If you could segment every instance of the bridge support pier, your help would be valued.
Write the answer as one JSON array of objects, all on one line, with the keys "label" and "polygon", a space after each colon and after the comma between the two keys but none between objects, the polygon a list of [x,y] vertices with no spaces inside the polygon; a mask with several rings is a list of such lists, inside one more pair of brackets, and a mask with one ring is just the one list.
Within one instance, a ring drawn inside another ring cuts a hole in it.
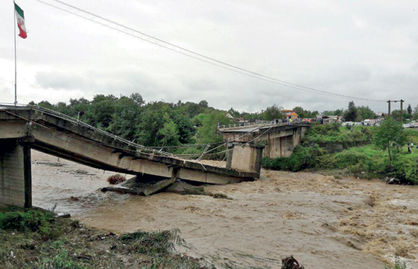
[{"label": "bridge support pier", "polygon": [[32,206],[31,167],[31,163],[30,148],[29,144],[21,142],[17,139],[0,139],[0,204],[11,205],[28,208]]},{"label": "bridge support pier", "polygon": [[225,166],[229,169],[234,169],[239,171],[252,172],[256,172],[260,175],[261,166],[262,152],[265,146],[256,145],[249,143],[239,143],[235,142],[237,143],[232,143],[228,145],[227,165]]}]

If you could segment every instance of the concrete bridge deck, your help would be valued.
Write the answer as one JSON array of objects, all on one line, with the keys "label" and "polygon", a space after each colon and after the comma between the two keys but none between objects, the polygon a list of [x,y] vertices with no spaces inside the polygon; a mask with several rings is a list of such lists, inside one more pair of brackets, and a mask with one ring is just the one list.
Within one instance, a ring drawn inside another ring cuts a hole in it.
[{"label": "concrete bridge deck", "polygon": [[257,141],[266,144],[262,156],[272,158],[283,157],[287,157],[291,155],[295,147],[300,144],[304,136],[310,125],[305,123],[295,121],[292,123],[273,123],[249,125],[237,126],[225,128],[219,128],[218,131],[222,134],[225,141],[230,142],[234,142],[245,143]]},{"label": "concrete bridge deck", "polygon": [[[191,181],[216,184],[234,183],[246,180],[252,180],[259,177],[259,172],[247,172],[201,164],[193,161],[189,161],[152,150],[96,128],[70,117],[48,110],[31,106],[20,107],[0,105],[0,203],[11,201],[10,191],[19,191],[26,195],[24,200],[30,200],[30,161],[30,149],[35,149],[56,156],[97,168],[136,175],[146,180],[147,176],[167,178],[173,178]],[[21,177],[25,177],[25,183],[23,188],[14,186],[12,181]],[[15,199],[21,201],[22,197]],[[16,148],[21,146],[21,150]],[[26,205],[31,201],[26,201]]]}]

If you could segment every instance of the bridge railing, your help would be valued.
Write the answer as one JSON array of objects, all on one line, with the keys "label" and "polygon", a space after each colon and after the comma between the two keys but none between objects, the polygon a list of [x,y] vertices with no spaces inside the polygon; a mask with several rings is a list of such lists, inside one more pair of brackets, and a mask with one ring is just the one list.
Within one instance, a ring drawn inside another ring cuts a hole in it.
[{"label": "bridge railing", "polygon": [[[95,132],[112,138],[117,141],[140,150],[148,149],[148,148],[142,145],[133,142],[123,138],[111,133],[90,125],[84,122],[62,113],[54,110],[49,109],[36,105],[25,105],[21,104],[17,105],[11,104],[5,104],[1,103],[0,107],[11,108],[30,108],[34,110],[44,114],[48,114],[57,118],[62,119],[91,130]],[[158,152],[153,149],[149,149],[149,151]]]},{"label": "bridge railing", "polygon": [[232,129],[230,130],[237,129],[238,129],[242,127],[256,127],[275,126],[281,126],[297,124],[302,123],[302,119],[296,119],[291,122],[287,121],[280,120],[266,121],[262,120],[254,122],[250,122],[238,123],[226,125],[218,125],[218,130],[222,131],[223,130]]}]

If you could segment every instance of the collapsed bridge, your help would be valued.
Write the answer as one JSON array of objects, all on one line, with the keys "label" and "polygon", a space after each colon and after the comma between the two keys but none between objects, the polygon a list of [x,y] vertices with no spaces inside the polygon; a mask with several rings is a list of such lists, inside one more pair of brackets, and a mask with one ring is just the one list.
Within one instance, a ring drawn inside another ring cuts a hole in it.
[{"label": "collapsed bridge", "polygon": [[[172,155],[155,151],[89,125],[66,115],[36,106],[16,106],[0,105],[0,204],[6,204],[29,207],[32,205],[32,192],[31,163],[30,150],[34,149],[49,154],[96,168],[129,174],[136,175],[139,180],[146,180],[147,176],[216,184],[236,183],[247,180],[253,180],[259,177],[259,165],[241,165],[234,169],[213,166],[194,161],[185,160]],[[254,162],[260,160],[260,156],[256,158],[246,158]],[[250,150],[244,154],[261,155]],[[240,158],[241,154],[235,154],[236,158]]]}]

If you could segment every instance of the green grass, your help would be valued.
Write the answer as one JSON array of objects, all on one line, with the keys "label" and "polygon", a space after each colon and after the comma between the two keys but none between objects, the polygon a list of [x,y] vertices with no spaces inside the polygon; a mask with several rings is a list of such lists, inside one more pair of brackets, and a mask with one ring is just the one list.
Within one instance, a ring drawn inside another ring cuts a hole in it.
[{"label": "green grass", "polygon": [[51,212],[39,209],[22,209],[14,207],[0,208],[0,268],[63,268],[70,269],[95,268],[208,268],[200,265],[199,260],[186,256],[175,254],[175,246],[183,243],[177,231],[144,232],[140,231],[119,236],[111,233],[87,228],[68,218],[58,218]]}]

